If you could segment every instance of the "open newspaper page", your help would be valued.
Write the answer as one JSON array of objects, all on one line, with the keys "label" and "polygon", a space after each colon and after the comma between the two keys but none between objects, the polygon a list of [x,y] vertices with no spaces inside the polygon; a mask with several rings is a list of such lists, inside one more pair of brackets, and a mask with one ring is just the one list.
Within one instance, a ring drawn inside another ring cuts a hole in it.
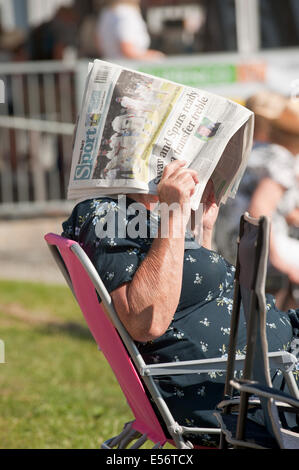
[{"label": "open newspaper page", "polygon": [[186,160],[188,166],[198,171],[200,182],[193,197],[192,206],[196,209],[209,178],[213,179],[218,202],[224,202],[228,196],[233,196],[246,165],[252,143],[253,121],[253,114],[244,107],[225,98],[194,88],[189,87],[124,68],[114,64],[96,60],[89,68],[82,105],[75,136],[68,196],[69,199],[78,199],[110,194],[139,192],[155,194],[165,166],[174,159]]}]

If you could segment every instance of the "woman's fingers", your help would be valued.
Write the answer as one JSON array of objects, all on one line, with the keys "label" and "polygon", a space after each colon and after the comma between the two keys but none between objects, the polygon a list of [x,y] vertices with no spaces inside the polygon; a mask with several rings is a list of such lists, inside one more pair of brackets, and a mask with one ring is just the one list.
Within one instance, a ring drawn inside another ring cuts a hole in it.
[{"label": "woman's fingers", "polygon": [[186,165],[186,162],[184,161],[175,160],[166,166],[163,173],[162,179],[168,179],[170,178],[177,181],[178,182],[182,183],[182,179],[187,177],[190,176],[192,177],[195,184],[199,183],[198,175],[197,171],[192,169],[186,168],[183,167]]},{"label": "woman's fingers", "polygon": [[183,204],[190,201],[190,198],[195,191],[195,187],[199,180],[197,172],[192,169],[184,168],[186,162],[176,160],[165,167],[164,172],[158,187],[158,193],[160,202],[166,202],[169,204],[176,202]]},{"label": "woman's fingers", "polygon": [[179,160],[175,160],[165,166],[162,177],[162,179],[168,178],[176,171],[180,168],[184,167],[185,166],[187,162],[185,161]]},{"label": "woman's fingers", "polygon": [[195,190],[196,185],[198,181],[197,177],[198,176],[186,171],[181,173],[173,178],[169,179],[168,181],[175,187],[182,193],[188,195],[190,198],[190,196]]},{"label": "woman's fingers", "polygon": [[172,179],[173,177],[174,181],[181,182],[189,178],[193,178],[192,179],[195,185],[196,184],[199,182],[198,174],[196,170],[189,169],[187,168],[182,168],[184,169],[179,169],[172,174]]},{"label": "woman's fingers", "polygon": [[191,175],[196,185],[199,182],[198,175],[197,171],[188,168],[184,168],[187,162],[186,161],[178,160],[174,160],[174,161],[168,164],[164,169],[163,176],[162,174],[162,179],[164,179],[172,177],[177,179],[177,178],[183,176],[181,175],[189,174]]}]

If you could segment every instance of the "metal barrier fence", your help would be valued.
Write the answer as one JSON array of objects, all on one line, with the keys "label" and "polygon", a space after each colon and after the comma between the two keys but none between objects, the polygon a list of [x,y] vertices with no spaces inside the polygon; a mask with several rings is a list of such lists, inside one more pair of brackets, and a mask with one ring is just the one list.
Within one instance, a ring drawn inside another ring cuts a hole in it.
[{"label": "metal barrier fence", "polygon": [[0,64],[0,77],[4,83],[5,97],[0,109],[0,215],[23,211],[29,206],[33,210],[46,204],[50,207],[57,201],[65,201],[71,160],[72,137],[77,111],[77,94],[80,71],[79,64],[59,62],[30,62],[26,63]]}]

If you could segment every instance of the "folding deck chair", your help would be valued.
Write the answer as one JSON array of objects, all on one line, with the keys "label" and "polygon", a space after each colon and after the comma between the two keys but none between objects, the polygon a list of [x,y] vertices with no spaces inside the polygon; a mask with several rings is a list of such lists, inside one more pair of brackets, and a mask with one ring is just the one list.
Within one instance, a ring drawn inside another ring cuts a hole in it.
[{"label": "folding deck chair", "polygon": [[[297,361],[296,357],[288,353],[279,359],[289,361],[289,367],[284,368],[284,376],[290,395],[273,388],[270,373],[272,366],[268,357],[274,358],[277,353],[268,353],[268,346],[266,334],[266,309],[265,286],[268,258],[270,224],[268,218],[264,217],[257,219],[251,218],[247,212],[241,217],[236,268],[235,285],[235,297],[231,321],[230,340],[228,352],[228,360],[224,399],[218,406],[223,411],[215,413],[222,430],[221,443],[221,449],[231,445],[236,448],[299,448],[299,433],[295,433],[283,428],[283,413],[299,413],[299,396],[297,384],[292,373],[292,369]],[[236,349],[241,301],[243,305],[247,330],[247,340],[245,361],[242,379],[238,380],[234,377]],[[259,407],[262,413],[264,425],[260,425],[249,419],[249,409],[253,406]],[[233,398],[233,390],[237,390],[240,394],[239,398]]]},{"label": "folding deck chair", "polygon": [[[193,448],[193,444],[188,439],[189,434],[220,434],[220,428],[202,428],[186,427],[177,422],[174,418],[153,380],[153,376],[172,374],[204,373],[211,372],[226,372],[226,358],[220,358],[157,364],[146,364],[139,352],[134,342],[120,321],[113,307],[111,298],[94,266],[84,251],[77,242],[49,233],[44,237],[59,267],[75,297],[81,309],[90,330],[96,342],[108,361],[116,377],[134,416],[134,421],[125,424],[124,428],[119,435],[106,441],[102,445],[103,449],[122,448],[140,448],[148,439],[154,443],[154,448],[162,448],[167,441],[179,449]],[[284,373],[293,362],[293,357],[287,353],[282,352],[275,356],[273,366],[277,367],[281,366]],[[244,356],[238,356],[234,364],[235,370],[242,370],[244,363]],[[102,299],[100,304],[98,296]]]}]

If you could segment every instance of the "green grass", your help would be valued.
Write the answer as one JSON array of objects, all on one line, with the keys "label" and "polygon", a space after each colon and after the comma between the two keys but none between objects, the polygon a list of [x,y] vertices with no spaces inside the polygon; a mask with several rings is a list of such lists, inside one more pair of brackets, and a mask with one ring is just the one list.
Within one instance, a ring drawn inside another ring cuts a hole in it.
[{"label": "green grass", "polygon": [[5,364],[0,364],[0,449],[63,449],[98,448],[103,441],[121,431],[123,424],[133,418],[115,378],[103,356],[99,351],[85,324],[83,317],[68,288],[63,286],[53,286],[20,282],[0,281],[0,337],[5,343]]}]

